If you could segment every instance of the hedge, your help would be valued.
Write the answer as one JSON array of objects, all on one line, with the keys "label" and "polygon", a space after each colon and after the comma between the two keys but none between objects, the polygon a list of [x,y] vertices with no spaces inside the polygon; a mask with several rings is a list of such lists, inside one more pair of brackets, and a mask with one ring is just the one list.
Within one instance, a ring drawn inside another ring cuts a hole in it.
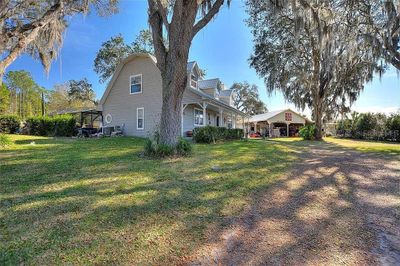
[{"label": "hedge", "polygon": [[305,140],[314,140],[315,136],[315,134],[316,130],[315,125],[307,125],[302,127],[301,127],[299,131],[299,136],[303,138]]},{"label": "hedge", "polygon": [[51,117],[46,116],[40,117],[31,117],[26,119],[25,129],[29,135],[50,136],[66,136],[66,137],[75,135],[76,131],[76,121],[74,117],[69,115],[61,115],[57,116]]},{"label": "hedge", "polygon": [[204,126],[206,127],[198,127],[193,130],[193,140],[198,143],[213,143],[217,141],[229,140],[240,139],[243,137],[243,129],[231,129],[223,127]]},{"label": "hedge", "polygon": [[18,116],[12,115],[0,115],[0,133],[15,133],[19,130],[20,124],[20,120]]}]

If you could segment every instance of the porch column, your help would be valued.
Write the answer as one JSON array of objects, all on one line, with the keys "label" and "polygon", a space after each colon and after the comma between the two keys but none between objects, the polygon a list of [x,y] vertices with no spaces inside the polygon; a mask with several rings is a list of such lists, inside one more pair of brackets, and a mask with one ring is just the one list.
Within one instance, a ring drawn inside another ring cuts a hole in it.
[{"label": "porch column", "polygon": [[224,125],[223,110],[223,109],[218,110],[220,111],[220,116],[219,114],[220,118],[220,127],[223,127]]},{"label": "porch column", "polygon": [[245,123],[244,116],[241,116],[242,120],[242,127],[243,133],[243,137],[246,138],[246,136]]},{"label": "porch column", "polygon": [[287,137],[289,137],[289,123],[287,123]]},{"label": "porch column", "polygon": [[203,102],[203,126],[206,126],[206,122],[208,123],[207,115],[206,111],[207,103],[205,102]]},{"label": "porch column", "polygon": [[187,104],[182,104],[181,107],[181,137],[184,137],[183,126],[183,115],[184,111],[187,106]]},{"label": "porch column", "polygon": [[269,136],[271,139],[272,136],[271,125],[272,124],[268,123]]},{"label": "porch column", "polygon": [[257,131],[257,122],[254,122],[254,133],[258,132]]},{"label": "porch column", "polygon": [[236,121],[237,117],[235,113],[232,126],[235,130],[236,128]]}]

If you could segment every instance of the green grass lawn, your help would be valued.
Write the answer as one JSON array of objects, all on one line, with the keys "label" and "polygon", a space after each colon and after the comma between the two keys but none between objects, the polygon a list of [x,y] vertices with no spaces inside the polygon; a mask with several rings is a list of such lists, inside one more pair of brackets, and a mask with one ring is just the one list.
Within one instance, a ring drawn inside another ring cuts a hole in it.
[{"label": "green grass lawn", "polygon": [[304,141],[300,138],[277,138],[268,140],[275,143],[280,143],[288,145],[292,147],[307,147],[311,145],[324,145],[326,148],[329,144],[331,148],[341,148],[360,151],[361,152],[367,152],[380,153],[390,155],[400,155],[400,143],[390,142],[385,142],[371,141],[351,139],[345,139],[330,137],[326,137],[323,141],[319,142],[315,141]]},{"label": "green grass lawn", "polygon": [[400,143],[381,142],[373,141],[354,140],[350,139],[344,139],[329,137],[330,138],[325,138],[325,141],[332,144],[337,145],[341,147],[353,149],[363,152],[374,152],[390,154],[395,155],[400,155]]},{"label": "green grass lawn", "polygon": [[[207,240],[207,236],[219,230],[232,218],[240,214],[243,209],[251,203],[252,196],[265,189],[285,172],[287,168],[296,158],[296,150],[287,145],[263,141],[238,141],[214,145],[195,145],[193,156],[161,160],[149,160],[140,157],[144,140],[136,138],[72,139],[60,139],[26,136],[11,136],[15,144],[0,151],[0,264],[175,264],[181,262],[197,248]],[[218,164],[222,169],[216,173],[210,168]]]}]

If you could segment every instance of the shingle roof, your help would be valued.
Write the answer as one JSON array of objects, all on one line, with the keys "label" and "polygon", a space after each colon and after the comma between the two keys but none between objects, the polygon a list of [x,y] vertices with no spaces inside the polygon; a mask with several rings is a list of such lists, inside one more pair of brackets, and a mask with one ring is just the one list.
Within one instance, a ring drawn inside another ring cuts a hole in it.
[{"label": "shingle roof", "polygon": [[188,62],[187,65],[187,70],[188,72],[192,71],[193,68],[196,63],[196,61],[190,61],[192,62]]},{"label": "shingle roof", "polygon": [[263,121],[267,120],[273,117],[282,112],[287,111],[285,110],[275,110],[277,111],[273,111],[261,114],[255,115],[250,118],[250,122],[254,122]]},{"label": "shingle roof", "polygon": [[229,89],[224,90],[220,91],[219,97],[220,96],[229,97],[233,92],[233,90]]},{"label": "shingle roof", "polygon": [[293,111],[290,109],[284,109],[282,110],[278,110],[265,113],[252,116],[249,120],[250,122],[254,122],[265,121],[281,113],[286,111],[290,111],[302,117],[308,122],[312,122],[312,121],[305,117],[304,117],[298,113]]},{"label": "shingle roof", "polygon": [[220,83],[220,80],[217,78],[213,79],[203,80],[199,80],[198,83],[198,87],[201,89],[212,88],[216,88],[218,87],[218,83]]}]

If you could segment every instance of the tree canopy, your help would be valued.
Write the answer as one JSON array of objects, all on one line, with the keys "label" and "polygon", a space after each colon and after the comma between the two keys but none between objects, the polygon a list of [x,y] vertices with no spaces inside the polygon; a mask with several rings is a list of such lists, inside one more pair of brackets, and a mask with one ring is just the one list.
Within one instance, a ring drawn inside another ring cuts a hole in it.
[{"label": "tree canopy", "polygon": [[293,4],[286,3],[287,1],[279,1],[274,3],[258,0],[249,0],[247,4],[250,17],[248,23],[252,30],[254,37],[254,52],[250,59],[251,65],[265,80],[266,86],[268,91],[280,90],[288,101],[303,109],[307,106],[312,110],[313,118],[316,123],[316,139],[322,139],[322,120],[332,114],[332,110],[340,109],[356,100],[366,81],[371,80],[374,72],[384,70],[377,65],[376,57],[371,51],[370,45],[361,38],[357,29],[358,24],[345,19],[349,10],[346,1],[334,0],[321,2],[316,0],[308,1],[295,0]]},{"label": "tree canopy", "polygon": [[67,83],[68,85],[68,96],[70,101],[77,101],[87,105],[88,103],[91,105],[95,105],[97,104],[95,93],[93,89],[92,88],[92,83],[91,85],[85,77],[84,79],[80,80],[71,80]]},{"label": "tree canopy", "polygon": [[16,0],[2,0],[0,3],[0,30],[1,34],[0,43],[0,52],[1,56],[0,65],[0,83],[7,67],[19,56],[24,52],[36,59],[40,60],[46,71],[49,70],[52,60],[56,58],[63,41],[63,33],[67,26],[67,18],[78,13],[87,13],[92,6],[100,15],[104,15],[115,12],[117,0],[58,0],[54,1],[38,0],[28,0],[24,1]]},{"label": "tree canopy", "polygon": [[101,47],[97,53],[94,62],[94,71],[100,76],[99,80],[102,84],[110,79],[119,63],[125,58],[131,54],[138,53],[147,53],[154,54],[154,50],[152,41],[151,32],[148,30],[141,30],[139,34],[136,38],[131,45],[127,44],[121,34],[112,37],[101,45]]},{"label": "tree canopy", "polygon": [[234,90],[234,106],[239,110],[249,115],[252,115],[264,113],[268,111],[266,105],[260,100],[259,95],[258,88],[255,84],[251,85],[246,81],[241,83],[239,82],[233,84],[230,89]]},{"label": "tree canopy", "polygon": [[9,105],[4,112],[11,114],[15,114],[23,118],[30,116],[34,116],[41,115],[42,111],[42,94],[46,94],[46,90],[37,84],[33,79],[30,73],[26,71],[9,71],[6,76],[5,81],[5,85],[2,90],[8,90],[8,93],[4,91],[3,94],[8,94],[9,99],[8,103]]}]

